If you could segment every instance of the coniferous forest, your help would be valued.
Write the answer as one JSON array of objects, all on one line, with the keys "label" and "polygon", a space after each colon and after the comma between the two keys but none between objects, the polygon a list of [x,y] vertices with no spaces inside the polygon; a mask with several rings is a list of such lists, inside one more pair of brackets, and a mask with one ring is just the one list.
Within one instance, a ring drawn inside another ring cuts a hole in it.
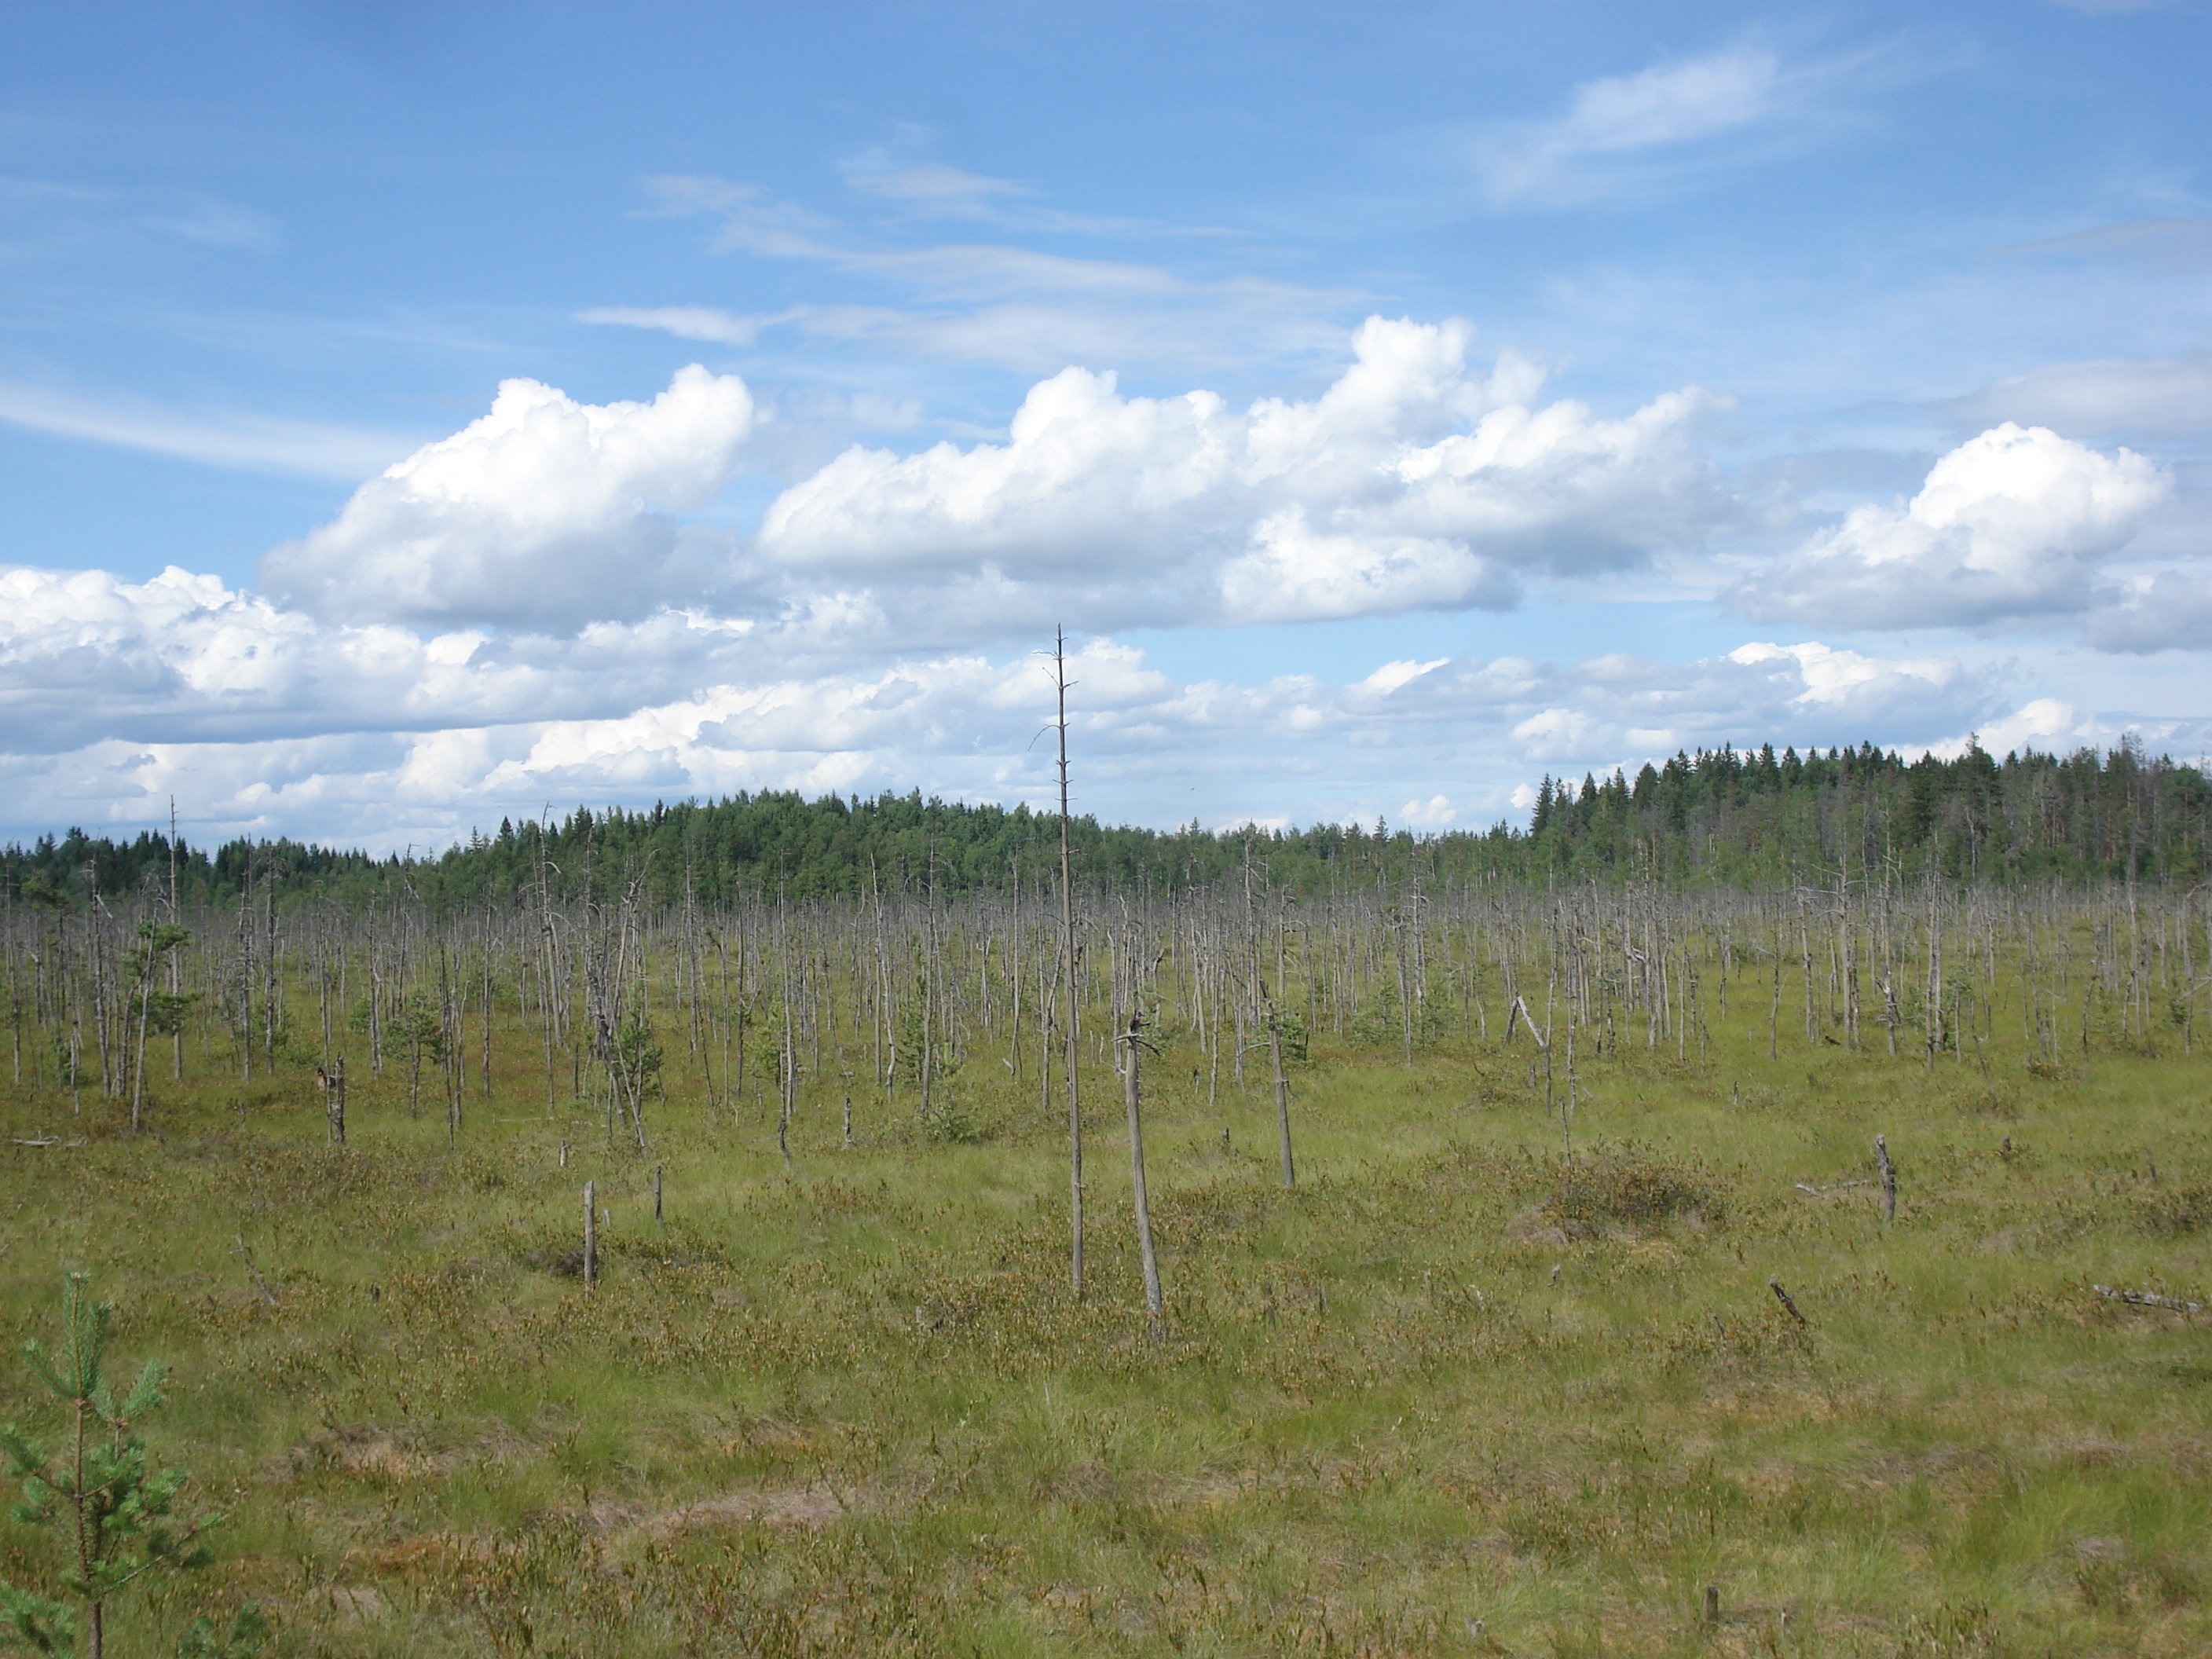
[{"label": "coniferous forest", "polygon": [[[1324,824],[1285,830],[1130,828],[1079,816],[1071,824],[1076,878],[1102,891],[1159,894],[1212,884],[1241,868],[1259,842],[1278,883],[1304,893],[1351,882],[1658,878],[1757,884],[1842,866],[1973,879],[2199,878],[2212,858],[2212,788],[2203,769],[2126,744],[2110,751],[1991,756],[1975,747],[1952,761],[1877,750],[1698,750],[1625,777],[1541,780],[1528,828],[1416,834],[1402,827]],[[0,879],[9,895],[127,893],[154,881],[202,902],[234,897],[247,884],[270,884],[278,895],[369,901],[402,881],[432,905],[514,895],[548,878],[575,887],[586,862],[637,868],[661,902],[689,891],[704,904],[779,892],[793,898],[1012,890],[1058,861],[1058,827],[1051,814],[889,793],[869,799],[763,793],[639,810],[578,810],[558,820],[508,822],[444,850],[382,857],[292,842],[234,840],[209,852],[149,830],[125,840],[76,830],[0,850]]]}]

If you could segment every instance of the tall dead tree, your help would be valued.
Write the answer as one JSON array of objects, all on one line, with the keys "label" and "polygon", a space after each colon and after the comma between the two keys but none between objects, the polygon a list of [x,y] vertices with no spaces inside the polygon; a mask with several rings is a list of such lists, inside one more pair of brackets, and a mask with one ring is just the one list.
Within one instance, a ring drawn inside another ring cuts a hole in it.
[{"label": "tall dead tree", "polygon": [[1295,1174],[1286,1077],[1284,1065],[1279,1015],[1264,978],[1259,987],[1264,1004],[1270,1051],[1279,1132],[1279,1145],[1281,1181],[1286,1189],[1295,1187]]},{"label": "tall dead tree", "polygon": [[1070,684],[1066,676],[1065,629],[1056,628],[1054,664],[1056,698],[1055,727],[1058,743],[1059,822],[1066,1005],[1063,1038],[1070,1147],[1072,1289],[1078,1300],[1084,1293],[1084,1207],[1082,1127],[1078,1077],[1079,1040],[1078,1018],[1079,995],[1070,839],[1068,764],[1066,751],[1066,695]]}]

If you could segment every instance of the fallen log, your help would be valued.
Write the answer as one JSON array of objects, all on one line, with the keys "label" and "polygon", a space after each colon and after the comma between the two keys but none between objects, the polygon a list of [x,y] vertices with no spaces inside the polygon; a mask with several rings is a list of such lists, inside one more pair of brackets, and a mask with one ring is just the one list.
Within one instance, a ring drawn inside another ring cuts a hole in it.
[{"label": "fallen log", "polygon": [[2203,1311],[2204,1304],[2197,1302],[2167,1297],[2153,1292],[2115,1288],[2096,1284],[2093,1288],[2100,1296],[2133,1306],[2149,1307],[2190,1314]]}]

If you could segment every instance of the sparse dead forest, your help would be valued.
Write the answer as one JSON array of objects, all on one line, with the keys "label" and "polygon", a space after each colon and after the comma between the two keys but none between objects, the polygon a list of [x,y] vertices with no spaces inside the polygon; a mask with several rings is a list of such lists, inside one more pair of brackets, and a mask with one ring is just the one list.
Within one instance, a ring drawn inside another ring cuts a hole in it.
[{"label": "sparse dead forest", "polygon": [[971,1067],[1004,1073],[1047,1111],[1070,1060],[1111,1073],[1133,1016],[1196,1056],[1209,1102],[1279,1050],[1301,1057],[1313,1034],[1401,1058],[1525,1036],[1556,1097],[1571,1081],[1552,1059],[1552,1037],[1606,1055],[1629,1046],[1705,1057],[1717,1023],[1749,1030],[1772,1060],[1826,1044],[1971,1068],[1982,1077],[2019,1054],[2040,1066],[2171,1040],[2191,1055],[2212,962],[2212,904],[2194,884],[1955,884],[1940,876],[1838,868],[1771,889],[1646,882],[1390,881],[1303,895],[1276,881],[1259,846],[1223,881],[1164,896],[1082,891],[1069,917],[1052,869],[997,891],[879,890],[855,900],[756,894],[721,906],[658,900],[639,860],[592,866],[562,892],[550,856],[535,886],[474,903],[432,905],[404,880],[368,907],[303,901],[248,874],[233,903],[185,907],[158,881],[130,893],[11,895],[2,934],[15,1085],[127,1103],[139,1127],[149,1078],[233,1077],[240,1086],[308,1068],[402,1079],[410,1116],[431,1105],[458,1144],[474,1099],[490,1099],[495,1078],[541,1064],[546,1112],[586,1107],[641,1152],[676,1090],[669,1133],[766,1109],[782,1121],[799,1094],[860,1091],[873,1107],[949,1125]]},{"label": "sparse dead forest", "polygon": [[[117,1595],[108,1650],[166,1654],[193,1620],[264,1607],[277,1651],[307,1653],[1300,1652],[2191,1653],[2212,1634],[2212,1408],[2199,1316],[2212,1288],[2212,1127],[2206,1123],[2212,922],[2186,769],[2143,766],[2106,866],[2029,874],[1983,853],[1834,811],[1826,853],[1774,876],[1684,875],[1669,842],[1615,862],[1538,858],[1550,825],[1493,859],[1398,836],[1184,836],[1146,842],[1134,880],[1079,837],[1066,865],[1043,821],[889,844],[825,883],[621,817],[514,831],[449,859],[316,870],[280,846],[199,865],[173,843],[56,877],[60,846],[21,855],[0,911],[10,1051],[0,1276],[13,1328],[37,1335],[65,1269],[117,1303],[117,1351],[168,1360],[176,1397],[158,1431],[230,1516],[206,1573]],[[0,1540],[0,1579],[34,1571],[21,1538]]]}]

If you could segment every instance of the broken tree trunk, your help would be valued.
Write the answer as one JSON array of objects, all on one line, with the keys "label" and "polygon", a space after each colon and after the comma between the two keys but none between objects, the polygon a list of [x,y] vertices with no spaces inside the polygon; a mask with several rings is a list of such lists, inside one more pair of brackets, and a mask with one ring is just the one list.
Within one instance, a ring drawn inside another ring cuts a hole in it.
[{"label": "broken tree trunk", "polygon": [[1140,1109],[1141,1016],[1132,1012],[1122,1040],[1126,1046],[1125,1091],[1133,1176],[1133,1199],[1152,1337],[1156,1343],[1164,1340],[1162,1291],[1149,1212]]}]

